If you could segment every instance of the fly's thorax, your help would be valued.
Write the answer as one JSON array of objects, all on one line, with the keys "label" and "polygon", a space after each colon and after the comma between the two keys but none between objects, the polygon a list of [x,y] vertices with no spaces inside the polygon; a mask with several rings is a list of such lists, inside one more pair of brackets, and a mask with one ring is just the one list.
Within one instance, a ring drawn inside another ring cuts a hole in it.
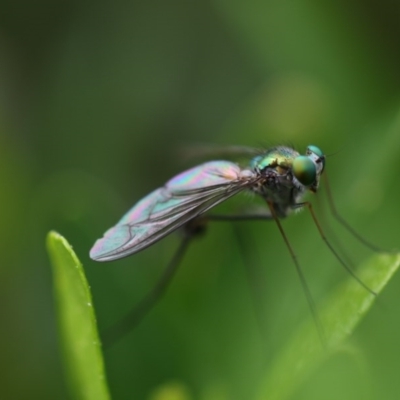
[{"label": "fly's thorax", "polygon": [[283,146],[279,146],[270,149],[263,153],[253,158],[250,163],[250,168],[257,171],[261,172],[267,168],[271,168],[276,170],[280,174],[285,174],[291,167],[293,160],[300,154],[296,151],[288,147]]},{"label": "fly's thorax", "polygon": [[276,212],[279,217],[286,217],[289,213],[293,205],[300,201],[306,190],[305,185],[298,184],[296,180],[293,176],[290,169],[286,170],[283,174],[280,169],[267,167],[260,173],[262,178],[259,184],[253,188],[255,192],[263,197],[268,203],[272,203]]},{"label": "fly's thorax", "polygon": [[[279,146],[268,150],[264,153],[257,156],[251,160],[250,167],[259,175],[264,178],[261,181],[261,185],[273,191],[280,191],[280,187],[285,188],[292,188],[297,181],[293,180],[292,166],[295,159],[300,156],[298,152],[288,147]],[[300,188],[302,185],[296,185]]]},{"label": "fly's thorax", "polygon": [[301,195],[305,191],[301,185],[297,185],[293,178],[292,169],[293,160],[300,154],[288,147],[279,146],[268,150],[264,153],[257,156],[251,161],[250,166],[261,178],[258,184],[253,187],[253,191],[262,196],[268,203],[272,203],[276,212],[279,217],[285,217],[289,212],[291,207]]}]

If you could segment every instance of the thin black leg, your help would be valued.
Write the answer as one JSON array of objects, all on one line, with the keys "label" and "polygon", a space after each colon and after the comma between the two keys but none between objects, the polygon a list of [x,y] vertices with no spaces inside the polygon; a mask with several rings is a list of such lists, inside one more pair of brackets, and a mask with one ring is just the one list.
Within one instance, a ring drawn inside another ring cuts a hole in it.
[{"label": "thin black leg", "polygon": [[284,231],[280,221],[273,207],[273,204],[268,202],[272,217],[275,221],[287,247],[290,253],[291,257],[293,261],[304,291],[313,318],[317,329],[318,334],[320,338],[322,346],[325,348],[327,347],[326,337],[323,328],[322,324],[319,318],[318,314],[312,295],[307,283],[299,262],[297,256],[294,251]]},{"label": "thin black leg", "polygon": [[274,218],[269,214],[263,213],[265,214],[220,214],[222,215],[216,214],[210,214],[204,217],[207,221],[214,221],[218,222],[219,221],[223,222],[246,221],[252,221],[273,220]]},{"label": "thin black leg", "polygon": [[104,348],[109,348],[118,341],[131,330],[135,328],[156,305],[161,299],[177,270],[187,249],[189,244],[194,237],[203,232],[208,221],[231,221],[250,220],[271,219],[271,216],[258,214],[259,215],[214,215],[202,216],[186,224],[184,228],[185,232],[185,236],[169,264],[154,287],[139,303],[118,322],[103,332],[102,336],[102,340]]},{"label": "thin black leg", "polygon": [[189,244],[193,237],[193,235],[185,235],[181,243],[170,262],[157,283],[151,291],[128,313],[118,322],[103,333],[102,340],[104,348],[110,347],[118,341],[131,330],[135,328],[143,319],[155,306],[159,302],[166,290],[177,270],[187,249]]},{"label": "thin black leg", "polygon": [[348,254],[345,250],[343,245],[337,236],[333,231],[326,217],[326,214],[324,208],[321,203],[321,197],[316,194],[316,202],[317,206],[320,211],[318,218],[321,222],[321,227],[322,225],[327,236],[331,242],[340,253],[342,258],[349,267],[355,270],[354,263],[351,259]]},{"label": "thin black leg", "polygon": [[362,286],[369,292],[375,296],[376,296],[376,293],[366,285],[344,261],[325,236],[324,232],[321,227],[315,214],[311,202],[303,202],[305,203],[300,203],[295,206],[302,207],[304,206],[308,208],[311,214],[313,220],[319,232],[321,237],[331,252],[339,262],[352,277]]},{"label": "thin black leg", "polygon": [[266,311],[264,305],[264,301],[263,293],[265,293],[265,289],[264,284],[265,280],[261,273],[259,268],[256,268],[252,259],[254,257],[249,257],[249,254],[254,255],[255,250],[248,248],[247,234],[245,238],[241,230],[234,223],[233,225],[234,231],[245,268],[252,299],[253,307],[256,319],[262,338],[266,338],[268,332],[266,317]]},{"label": "thin black leg", "polygon": [[335,219],[351,234],[361,243],[365,246],[371,250],[375,252],[384,252],[386,251],[372,243],[366,239],[360,234],[351,226],[347,222],[337,211],[333,198],[328,178],[326,172],[324,172],[324,177],[329,206],[332,214]]}]

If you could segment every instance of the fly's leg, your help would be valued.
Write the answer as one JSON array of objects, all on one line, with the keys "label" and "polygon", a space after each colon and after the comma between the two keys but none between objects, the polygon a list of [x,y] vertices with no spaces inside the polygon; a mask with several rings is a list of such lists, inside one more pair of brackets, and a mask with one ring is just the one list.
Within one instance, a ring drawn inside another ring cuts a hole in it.
[{"label": "fly's leg", "polygon": [[321,203],[321,197],[316,194],[316,203],[319,213],[318,218],[322,227],[324,227],[324,231],[326,235],[337,250],[341,255],[342,258],[349,267],[355,270],[354,262],[352,261],[341,242],[337,236],[333,231],[326,217],[325,211]]},{"label": "fly's leg", "polygon": [[277,225],[283,239],[290,253],[293,262],[295,266],[305,294],[312,316],[314,320],[321,343],[324,348],[326,348],[326,337],[311,293],[297,257],[284,231],[281,223],[275,211],[272,203],[267,202],[273,218]]},{"label": "fly's leg", "polygon": [[347,231],[361,243],[366,247],[375,252],[384,252],[386,251],[377,246],[372,243],[366,239],[360,234],[351,226],[347,222],[337,211],[333,198],[328,178],[326,172],[324,172],[325,185],[330,209],[333,216]]},{"label": "fly's leg", "polygon": [[224,222],[224,221],[228,222],[241,221],[253,221],[268,220],[272,220],[274,219],[272,215],[268,213],[261,213],[257,214],[221,214],[223,215],[215,214],[211,214],[206,216],[207,221],[214,221],[218,222],[219,221]]},{"label": "fly's leg", "polygon": [[[234,223],[234,231],[244,263],[252,297],[253,306],[257,322],[262,336],[266,338],[267,326],[267,322],[265,318],[266,313],[263,300],[263,294],[265,291],[263,285],[264,279],[260,275],[260,271],[254,267],[254,263],[249,258],[248,254],[254,254],[254,249],[248,251],[246,240],[243,236],[240,230],[236,228]],[[265,213],[249,214],[223,214],[221,215],[211,214],[206,217],[208,221],[217,222],[237,222],[271,220],[274,218],[269,214],[264,212]]]},{"label": "fly's leg", "polygon": [[102,340],[104,348],[108,348],[117,342],[130,331],[135,328],[156,305],[161,299],[172,280],[184,256],[191,241],[196,237],[204,233],[208,220],[217,221],[226,221],[252,219],[263,219],[261,218],[271,219],[271,216],[252,215],[248,216],[244,215],[238,215],[230,216],[226,215],[216,216],[198,217],[184,225],[184,237],[173,257],[154,287],[138,304],[119,321],[103,332],[102,336]]},{"label": "fly's leg", "polygon": [[344,261],[332,245],[328,240],[316,216],[311,203],[309,202],[302,202],[304,203],[299,203],[293,206],[293,208],[306,207],[308,208],[311,214],[313,220],[317,228],[322,239],[325,243],[331,252],[348,273],[362,286],[370,293],[376,297],[376,293],[364,283],[356,274]]},{"label": "fly's leg", "polygon": [[262,273],[262,269],[255,267],[261,263],[254,262],[254,256],[257,256],[255,249],[249,249],[249,240],[252,244],[254,242],[248,239],[248,235],[244,236],[242,228],[241,230],[236,223],[232,224],[234,233],[238,244],[240,254],[241,254],[245,267],[247,279],[250,290],[251,299],[253,304],[253,308],[257,324],[262,337],[267,338],[268,326],[266,318],[267,313],[265,307],[264,294],[265,290],[264,283],[266,280]]},{"label": "fly's leg", "polygon": [[[324,348],[326,347],[326,339],[322,324],[320,321],[314,301],[297,257],[286,235],[273,207],[273,204],[268,202],[270,213],[244,215],[209,215],[207,218],[213,221],[228,221],[271,220],[275,221],[293,260],[307,300],[321,343]],[[264,316],[265,314],[258,303],[258,296],[254,297],[255,307],[262,333],[266,332],[263,314]],[[249,271],[249,276],[251,273],[251,285],[256,289],[254,281],[254,271]],[[258,293],[257,289],[254,293]]]},{"label": "fly's leg", "polygon": [[160,301],[177,270],[183,258],[192,239],[204,230],[204,225],[201,221],[193,220],[188,223],[185,227],[185,234],[183,239],[168,265],[156,284],[150,292],[128,313],[118,322],[103,333],[102,338],[103,344],[105,348],[111,347],[131,330],[134,329],[155,306]]}]

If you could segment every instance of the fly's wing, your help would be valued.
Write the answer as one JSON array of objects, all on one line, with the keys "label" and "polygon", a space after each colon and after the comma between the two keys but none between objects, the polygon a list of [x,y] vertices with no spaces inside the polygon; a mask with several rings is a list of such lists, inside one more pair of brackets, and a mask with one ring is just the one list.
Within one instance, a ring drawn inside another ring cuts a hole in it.
[{"label": "fly's wing", "polygon": [[236,164],[226,161],[212,161],[200,165],[182,173],[173,178],[162,187],[152,192],[140,201],[120,220],[116,226],[108,230],[101,239],[97,240],[90,252],[90,257],[97,261],[109,261],[125,257],[141,250],[167,235],[174,230],[223,201],[255,183],[259,179],[253,171],[240,169]]}]

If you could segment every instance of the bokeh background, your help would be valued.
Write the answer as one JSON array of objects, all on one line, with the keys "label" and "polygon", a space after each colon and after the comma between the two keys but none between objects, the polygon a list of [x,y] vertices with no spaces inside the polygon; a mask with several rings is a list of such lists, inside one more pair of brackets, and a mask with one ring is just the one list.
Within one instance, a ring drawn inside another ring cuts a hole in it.
[{"label": "bokeh background", "polygon": [[[113,324],[152,287],[181,240],[175,234],[134,257],[101,265],[88,259],[89,247],[138,200],[184,168],[201,162],[191,151],[201,144],[264,146],[291,143],[302,153],[308,143],[320,146],[329,157],[326,164],[337,205],[348,221],[380,247],[399,248],[400,104],[400,3],[391,1],[263,1],[215,0],[195,2],[181,0],[95,1],[3,0],[0,13],[0,291],[0,398],[5,399],[69,399],[58,344],[50,267],[44,245],[46,232],[54,228],[68,239],[83,262],[92,289],[100,330]],[[114,399],[251,399],[264,373],[299,322],[310,316],[298,277],[275,225],[261,222],[209,226],[207,234],[194,242],[165,298],[137,329],[104,353],[109,383]],[[343,350],[308,378],[293,399],[398,399],[400,358],[400,276],[396,276]],[[285,220],[284,227],[298,255],[317,304],[346,275],[323,244],[307,212]],[[356,265],[371,254],[329,220],[323,188],[318,207]],[[266,331],[259,333],[246,266],[257,272],[258,303],[264,312]],[[239,210],[254,203],[249,197],[240,196],[222,207],[222,211]]]}]

